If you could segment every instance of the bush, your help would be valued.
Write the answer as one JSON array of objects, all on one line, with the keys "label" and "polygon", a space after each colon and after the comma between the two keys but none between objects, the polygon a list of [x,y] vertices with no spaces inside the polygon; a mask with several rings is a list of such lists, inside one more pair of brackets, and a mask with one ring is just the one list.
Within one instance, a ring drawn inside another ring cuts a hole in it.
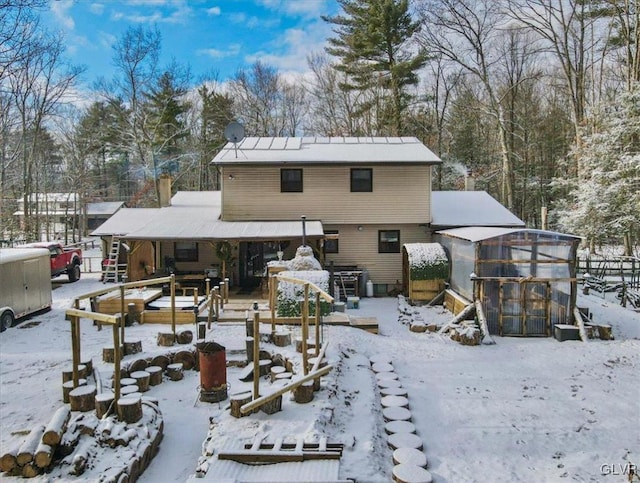
[{"label": "bush", "polygon": [[[280,317],[300,317],[304,298],[304,286],[280,280],[278,284],[277,297],[277,315]],[[329,277],[328,271],[286,271],[280,273],[280,275],[312,282],[322,290],[328,293]],[[309,313],[312,317],[316,315],[315,293],[310,290],[309,299]],[[330,304],[322,299],[320,305],[320,315],[326,315],[330,313]]]}]

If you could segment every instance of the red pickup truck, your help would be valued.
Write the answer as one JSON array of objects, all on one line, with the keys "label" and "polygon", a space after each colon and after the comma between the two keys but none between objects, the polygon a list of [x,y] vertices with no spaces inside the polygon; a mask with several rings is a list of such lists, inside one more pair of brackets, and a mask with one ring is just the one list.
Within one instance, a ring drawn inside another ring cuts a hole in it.
[{"label": "red pickup truck", "polygon": [[37,242],[24,245],[24,247],[43,248],[47,248],[50,253],[50,257],[51,277],[53,278],[66,273],[70,282],[74,282],[80,279],[81,274],[82,256],[82,250],[78,248],[68,248],[57,242]]}]

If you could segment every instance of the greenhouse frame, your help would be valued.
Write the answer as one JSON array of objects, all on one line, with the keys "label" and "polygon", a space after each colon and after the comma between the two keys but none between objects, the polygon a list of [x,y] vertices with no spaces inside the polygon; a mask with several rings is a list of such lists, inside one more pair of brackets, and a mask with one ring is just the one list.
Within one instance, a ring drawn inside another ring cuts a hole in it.
[{"label": "greenhouse frame", "polygon": [[450,261],[450,289],[467,302],[480,301],[491,334],[510,336],[549,336],[553,334],[553,327],[558,324],[572,324],[576,298],[577,283],[576,274],[576,252],[581,239],[576,236],[541,230],[486,227],[467,227],[436,232],[435,239],[444,246]]}]

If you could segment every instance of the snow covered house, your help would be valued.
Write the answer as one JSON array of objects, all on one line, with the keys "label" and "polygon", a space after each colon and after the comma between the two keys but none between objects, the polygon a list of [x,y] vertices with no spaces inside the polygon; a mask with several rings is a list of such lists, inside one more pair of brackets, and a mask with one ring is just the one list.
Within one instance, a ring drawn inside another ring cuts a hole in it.
[{"label": "snow covered house", "polygon": [[313,247],[318,259],[326,266],[333,265],[336,270],[356,275],[356,290],[362,294],[367,278],[373,281],[375,294],[387,294],[389,289],[401,286],[403,278],[402,246],[407,243],[430,242],[434,230],[454,226],[471,226],[485,223],[493,226],[518,227],[525,224],[484,192],[431,192],[432,168],[441,160],[414,137],[303,138],[249,137],[236,144],[228,143],[212,161],[220,173],[221,192],[179,192],[172,197],[170,179],[160,178],[161,209],[121,209],[93,234],[104,238],[106,247],[112,235],[125,239],[131,248],[128,272],[129,280],[136,280],[151,272],[164,274],[169,266],[179,275],[202,276],[209,271],[220,274],[223,255],[228,259],[226,274],[234,285],[249,287],[258,285],[264,275],[266,264],[282,252],[286,260],[292,258],[305,235],[305,243]]}]

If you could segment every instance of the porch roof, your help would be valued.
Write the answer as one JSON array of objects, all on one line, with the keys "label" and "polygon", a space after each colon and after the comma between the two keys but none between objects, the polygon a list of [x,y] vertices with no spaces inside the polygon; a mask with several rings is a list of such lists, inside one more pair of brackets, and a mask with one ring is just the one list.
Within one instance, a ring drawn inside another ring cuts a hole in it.
[{"label": "porch roof", "polygon": [[[95,236],[103,236],[116,235],[124,239],[142,240],[278,240],[298,238],[302,237],[302,222],[297,220],[263,221],[220,221],[220,192],[179,192],[173,197],[171,206],[160,208],[122,208],[91,234]],[[310,220],[306,222],[306,235],[311,238],[324,237],[322,222]]]}]

